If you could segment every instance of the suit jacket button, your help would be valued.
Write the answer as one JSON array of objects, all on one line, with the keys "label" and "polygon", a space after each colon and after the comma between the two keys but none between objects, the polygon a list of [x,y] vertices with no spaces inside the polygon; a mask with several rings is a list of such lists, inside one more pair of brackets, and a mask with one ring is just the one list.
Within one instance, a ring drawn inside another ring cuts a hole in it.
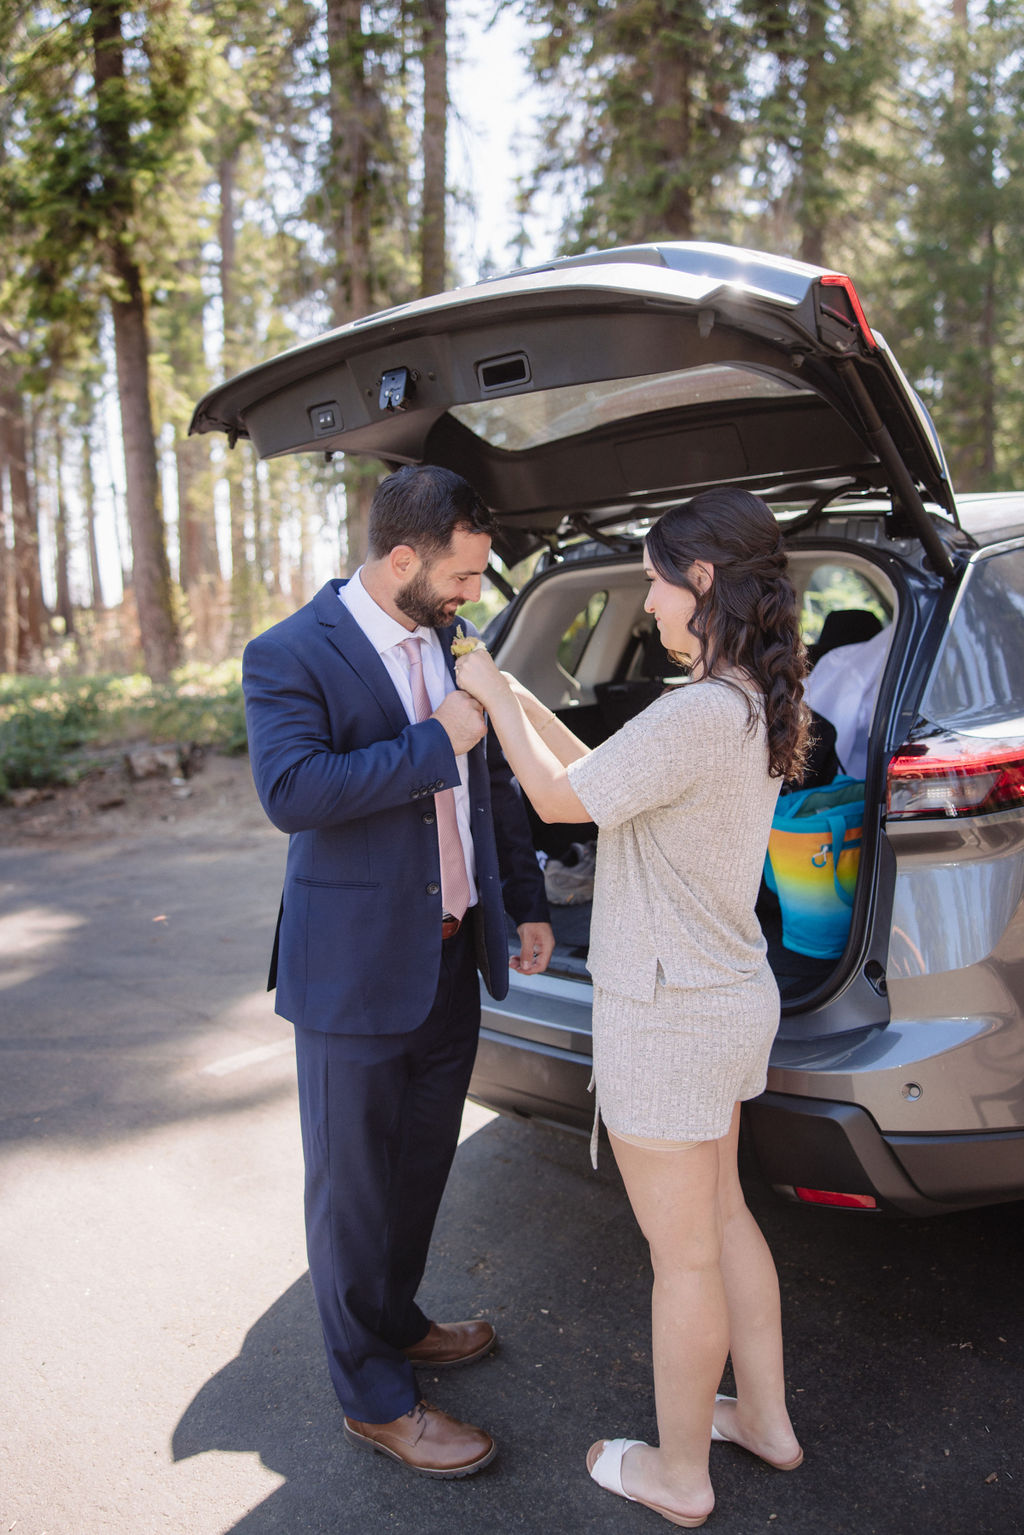
[{"label": "suit jacket button", "polygon": [[422,814],[422,822],[427,825],[433,825],[436,820],[436,815],[432,812],[429,811]]},{"label": "suit jacket button", "polygon": [[426,893],[431,896],[440,894],[441,887],[438,883],[432,882],[426,886]]}]

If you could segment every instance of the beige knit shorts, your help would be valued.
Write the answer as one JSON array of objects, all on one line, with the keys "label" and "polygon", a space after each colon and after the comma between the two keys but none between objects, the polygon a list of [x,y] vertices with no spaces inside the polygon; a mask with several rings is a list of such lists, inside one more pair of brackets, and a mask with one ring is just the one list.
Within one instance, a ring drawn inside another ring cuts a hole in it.
[{"label": "beige knit shorts", "polygon": [[598,1110],[608,1129],[616,1134],[658,1141],[694,1142],[721,1138],[728,1133],[735,1103],[757,1096],[765,1087],[768,1056],[779,1023],[779,994],[768,966],[756,977],[737,986],[686,991],[658,985],[651,1003],[644,1004],[595,986],[593,1013],[594,1073]]}]

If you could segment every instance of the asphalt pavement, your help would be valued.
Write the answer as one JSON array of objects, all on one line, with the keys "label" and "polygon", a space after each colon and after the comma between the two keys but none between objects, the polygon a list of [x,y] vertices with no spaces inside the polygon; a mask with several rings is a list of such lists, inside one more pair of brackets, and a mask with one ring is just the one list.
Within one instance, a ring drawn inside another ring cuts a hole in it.
[{"label": "asphalt pavement", "polygon": [[[424,1284],[425,1309],[442,1320],[487,1314],[500,1332],[497,1353],[469,1368],[422,1379],[427,1397],[495,1434],[500,1454],[484,1473],[462,1482],[434,1482],[347,1446],[324,1364],[302,1242],[300,1154],[290,1033],[262,986],[284,859],[284,838],[254,818],[221,816],[210,814],[86,839],[0,847],[0,1296],[2,1300],[0,1531],[26,1535],[339,1535],[653,1532],[668,1525],[592,1485],[582,1463],[588,1444],[602,1435],[652,1439],[648,1261],[609,1154],[593,1174],[583,1138],[470,1110]],[[831,1214],[782,1205],[753,1178],[747,1191],[780,1267],[793,1417],[807,1454],[798,1472],[777,1474],[733,1446],[713,1446],[716,1535],[1013,1535],[1024,1530],[1024,1487],[1020,1204],[922,1222]]]}]

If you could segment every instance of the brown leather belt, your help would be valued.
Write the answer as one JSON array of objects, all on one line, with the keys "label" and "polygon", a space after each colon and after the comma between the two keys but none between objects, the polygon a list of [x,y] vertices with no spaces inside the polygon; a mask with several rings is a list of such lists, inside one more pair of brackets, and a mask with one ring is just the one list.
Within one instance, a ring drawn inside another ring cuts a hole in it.
[{"label": "brown leather belt", "polygon": [[448,914],[444,914],[442,918],[442,940],[447,940],[457,935],[463,924],[463,919],[458,918]]}]

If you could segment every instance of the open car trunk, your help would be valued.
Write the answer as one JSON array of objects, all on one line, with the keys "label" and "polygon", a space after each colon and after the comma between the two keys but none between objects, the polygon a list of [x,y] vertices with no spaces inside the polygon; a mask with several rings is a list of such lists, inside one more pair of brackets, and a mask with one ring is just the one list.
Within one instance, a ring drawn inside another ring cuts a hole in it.
[{"label": "open car trunk", "polygon": [[[496,624],[495,652],[503,668],[512,671],[588,745],[595,748],[669,688],[689,685],[687,677],[665,652],[653,622],[643,611],[642,545],[615,556],[595,545],[577,547],[574,558],[544,569]],[[780,802],[799,789],[821,789],[865,778],[871,716],[894,631],[897,596],[885,572],[866,558],[823,545],[797,548],[789,557],[812,669],[807,688],[813,700],[814,746],[801,782],[783,785]],[[535,847],[543,864],[557,946],[550,969],[554,975],[585,980],[597,829],[593,824],[546,824],[528,807]],[[786,931],[779,893],[763,879],[757,909],[783,1002],[798,1002],[841,974],[843,942],[831,954],[809,953],[805,936]],[[858,835],[850,883],[871,875]]]}]

